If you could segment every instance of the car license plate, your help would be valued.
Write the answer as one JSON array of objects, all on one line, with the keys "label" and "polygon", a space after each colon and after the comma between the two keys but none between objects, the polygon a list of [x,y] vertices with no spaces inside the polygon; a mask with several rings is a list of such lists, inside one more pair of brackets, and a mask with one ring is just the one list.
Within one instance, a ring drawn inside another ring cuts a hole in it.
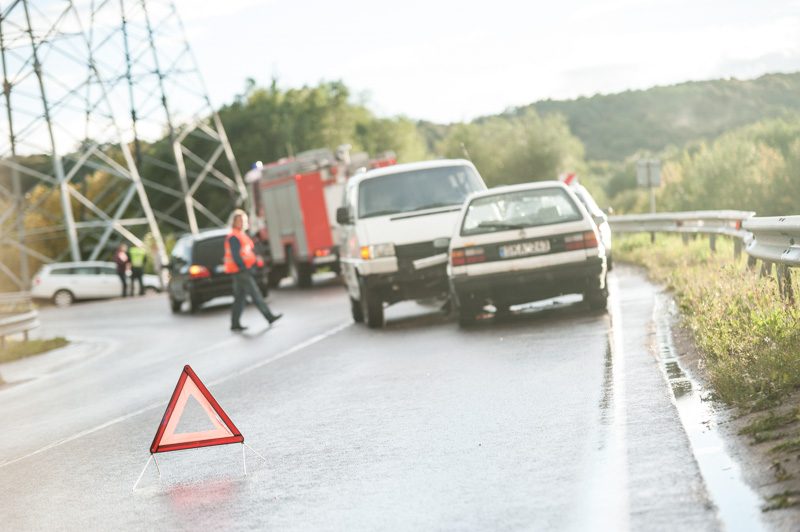
[{"label": "car license plate", "polygon": [[550,251],[550,240],[537,240],[535,241],[522,242],[499,247],[499,254],[501,258],[513,258],[546,253]]}]

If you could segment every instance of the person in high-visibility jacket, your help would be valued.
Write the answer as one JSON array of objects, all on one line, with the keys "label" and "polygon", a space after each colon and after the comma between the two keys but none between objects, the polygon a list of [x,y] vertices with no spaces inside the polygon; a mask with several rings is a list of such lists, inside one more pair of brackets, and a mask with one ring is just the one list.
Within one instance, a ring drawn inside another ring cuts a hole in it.
[{"label": "person in high-visibility jacket", "polygon": [[256,282],[251,273],[251,269],[257,262],[253,241],[246,233],[248,221],[246,213],[238,208],[231,216],[231,230],[224,242],[224,271],[233,276],[233,288],[234,302],[232,306],[231,323],[231,331],[239,332],[248,328],[241,324],[240,320],[246,301],[246,296],[249,295],[253,302],[270,325],[282,317],[282,314],[273,314],[262,297]]},{"label": "person in high-visibility jacket", "polygon": [[131,287],[130,295],[134,297],[135,289],[135,284],[138,279],[140,289],[139,294],[143,296],[145,292],[143,280],[144,269],[147,255],[145,250],[134,245],[129,248],[128,253],[131,269]]}]

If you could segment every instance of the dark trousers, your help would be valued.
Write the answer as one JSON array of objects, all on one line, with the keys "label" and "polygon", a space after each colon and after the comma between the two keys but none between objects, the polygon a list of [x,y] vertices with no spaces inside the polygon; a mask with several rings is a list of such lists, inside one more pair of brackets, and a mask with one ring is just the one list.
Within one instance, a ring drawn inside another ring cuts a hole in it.
[{"label": "dark trousers", "polygon": [[135,284],[138,279],[140,289],[139,294],[144,295],[145,291],[143,281],[143,268],[132,267],[131,272],[131,296],[133,296],[135,291]]},{"label": "dark trousers", "polygon": [[122,283],[122,297],[126,297],[128,295],[127,292],[127,281],[126,272],[120,272],[118,271],[117,273]]},{"label": "dark trousers", "polygon": [[263,298],[258,286],[251,273],[245,271],[233,274],[233,289],[234,301],[232,306],[231,323],[232,327],[241,327],[240,318],[246,303],[246,298],[248,294],[265,319],[271,320],[273,315]]}]

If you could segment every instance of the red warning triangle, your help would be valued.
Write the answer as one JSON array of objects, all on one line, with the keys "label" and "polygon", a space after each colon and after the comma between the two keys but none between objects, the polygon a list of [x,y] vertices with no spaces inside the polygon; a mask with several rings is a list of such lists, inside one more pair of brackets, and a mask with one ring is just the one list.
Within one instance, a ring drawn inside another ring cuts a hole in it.
[{"label": "red warning triangle", "polygon": [[[187,364],[183,370],[162,419],[150,448],[150,453],[156,453],[210,446],[245,442],[243,436],[195,373]],[[180,433],[175,432],[190,397],[194,398],[204,410],[212,424],[213,428],[202,432]]]}]

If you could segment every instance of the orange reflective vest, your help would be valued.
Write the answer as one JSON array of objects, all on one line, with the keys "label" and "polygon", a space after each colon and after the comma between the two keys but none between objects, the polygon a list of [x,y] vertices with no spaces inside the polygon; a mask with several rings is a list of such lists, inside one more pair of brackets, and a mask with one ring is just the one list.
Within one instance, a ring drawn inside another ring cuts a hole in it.
[{"label": "orange reflective vest", "polygon": [[232,229],[225,240],[224,247],[224,271],[227,273],[235,273],[239,272],[239,268],[233,258],[230,245],[230,238],[235,236],[240,243],[240,256],[248,270],[255,265],[257,261],[257,257],[254,250],[254,244],[251,238],[246,234],[240,230]]}]

